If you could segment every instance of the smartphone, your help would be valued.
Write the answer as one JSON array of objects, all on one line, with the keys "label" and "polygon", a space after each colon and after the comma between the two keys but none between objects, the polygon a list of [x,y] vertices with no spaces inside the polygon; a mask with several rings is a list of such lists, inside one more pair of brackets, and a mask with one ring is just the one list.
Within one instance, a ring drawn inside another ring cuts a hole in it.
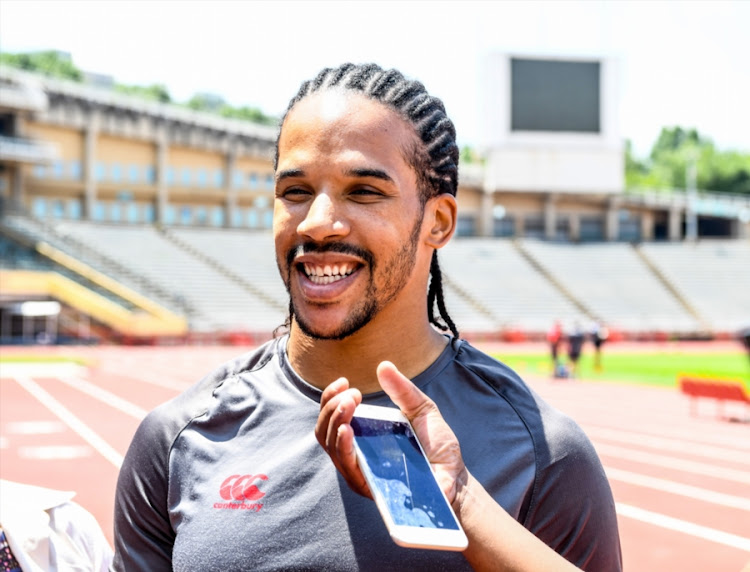
[{"label": "smartphone", "polygon": [[357,459],[391,537],[397,545],[406,547],[461,551],[468,547],[468,540],[438,482],[427,458],[408,420],[398,409],[362,404],[356,408],[352,422]]}]

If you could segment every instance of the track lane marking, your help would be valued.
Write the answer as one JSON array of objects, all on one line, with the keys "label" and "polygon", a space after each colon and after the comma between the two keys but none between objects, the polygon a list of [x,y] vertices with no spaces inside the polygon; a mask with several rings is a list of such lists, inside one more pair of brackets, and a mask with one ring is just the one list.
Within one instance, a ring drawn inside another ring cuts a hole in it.
[{"label": "track lane marking", "polygon": [[123,374],[122,371],[114,368],[105,367],[101,370],[106,373],[112,373],[143,383],[154,385],[165,389],[174,390],[179,392],[183,391],[195,383],[194,381],[182,382],[174,379],[166,378],[158,374],[152,375],[148,375],[141,372],[136,374],[130,373]]},{"label": "track lane marking", "polygon": [[60,377],[59,381],[124,413],[139,420],[143,419],[147,415],[148,411],[122,398],[115,394],[79,377]]},{"label": "track lane marking", "polygon": [[647,510],[631,505],[623,503],[616,503],[616,514],[643,522],[713,542],[750,552],[750,539],[673,517]]},{"label": "track lane marking", "polygon": [[626,447],[594,442],[595,449],[600,456],[608,456],[616,458],[680,471],[750,485],[750,472],[727,468],[691,460],[631,449]]},{"label": "track lane marking", "polygon": [[5,425],[6,430],[9,434],[22,435],[42,435],[59,433],[65,431],[65,425],[58,421],[49,421],[41,420],[39,421],[26,421],[10,422]]},{"label": "track lane marking", "polygon": [[123,461],[123,457],[107,442],[38,384],[30,378],[20,376],[14,378],[16,382],[56,416],[90,445],[109,462],[119,469]]},{"label": "track lane marking", "polygon": [[605,472],[609,479],[661,491],[731,508],[750,512],[750,498],[746,498],[717,492],[694,486],[623,470],[604,466]]},{"label": "track lane marking", "polygon": [[750,465],[750,456],[747,451],[688,441],[684,439],[679,439],[653,435],[646,433],[585,424],[584,428],[587,435],[594,440],[601,439],[656,449],[662,451],[679,452],[714,459]]},{"label": "track lane marking", "polygon": [[28,459],[41,460],[68,460],[87,457],[90,457],[92,453],[91,447],[84,445],[54,445],[48,446],[19,447],[18,452],[19,457]]}]

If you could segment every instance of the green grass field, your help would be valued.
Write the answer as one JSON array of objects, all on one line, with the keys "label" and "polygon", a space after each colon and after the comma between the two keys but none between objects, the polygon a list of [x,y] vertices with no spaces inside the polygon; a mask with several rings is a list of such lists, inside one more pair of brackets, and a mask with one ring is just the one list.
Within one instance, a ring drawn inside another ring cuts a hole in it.
[{"label": "green grass field", "polygon": [[[746,390],[750,391],[750,361],[745,353],[740,352],[694,354],[680,353],[607,353],[605,348],[602,357],[602,371],[596,372],[594,366],[594,358],[592,352],[584,353],[579,362],[579,378],[588,380],[615,381],[670,387],[676,386],[678,377],[682,374],[687,374],[722,379],[730,379],[742,381]],[[496,354],[495,356],[521,374],[551,375],[551,360],[548,354]]]},{"label": "green grass field", "polygon": [[22,355],[12,356],[0,356],[0,364],[5,363],[75,363],[79,365],[87,365],[86,359],[69,356],[47,355]]}]

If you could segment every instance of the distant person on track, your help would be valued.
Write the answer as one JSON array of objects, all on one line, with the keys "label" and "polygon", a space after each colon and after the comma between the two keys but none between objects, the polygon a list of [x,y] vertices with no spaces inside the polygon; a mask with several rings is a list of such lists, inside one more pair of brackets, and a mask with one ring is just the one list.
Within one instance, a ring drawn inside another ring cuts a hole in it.
[{"label": "distant person on track", "polygon": [[[574,422],[545,403],[509,368],[462,340],[444,305],[437,251],[450,241],[457,224],[458,149],[453,126],[440,100],[429,95],[421,83],[375,65],[344,64],[302,84],[282,120],[275,155],[274,235],[277,264],[290,297],[290,314],[284,334],[222,366],[176,398],[157,408],[143,420],[129,448],[118,481],[115,515],[115,571],[200,570],[567,570],[575,566],[596,571],[621,570],[621,555],[614,501],[600,462],[589,440]],[[353,453],[350,420],[360,402],[401,408],[412,422],[451,504],[470,539],[464,553],[402,548],[392,541],[365,484]]]},{"label": "distant person on track", "polygon": [[578,366],[585,340],[584,332],[579,323],[576,322],[567,336],[567,349],[569,373],[569,377],[575,378],[579,375]]},{"label": "distant person on track", "polygon": [[749,357],[750,357],[750,325],[739,332],[739,337]]},{"label": "distant person on track", "polygon": [[560,363],[559,358],[559,350],[563,337],[563,331],[561,322],[559,320],[555,320],[547,333],[547,340],[550,348],[553,376],[557,377]]},{"label": "distant person on track", "polygon": [[591,326],[590,336],[594,347],[594,368],[596,372],[602,372],[602,364],[601,360],[602,348],[609,336],[609,332],[606,326],[600,322],[596,321]]},{"label": "distant person on track", "polygon": [[0,570],[6,572],[77,571],[106,572],[109,568],[114,554],[98,523],[90,513],[72,500],[76,493],[49,489],[0,479]]}]

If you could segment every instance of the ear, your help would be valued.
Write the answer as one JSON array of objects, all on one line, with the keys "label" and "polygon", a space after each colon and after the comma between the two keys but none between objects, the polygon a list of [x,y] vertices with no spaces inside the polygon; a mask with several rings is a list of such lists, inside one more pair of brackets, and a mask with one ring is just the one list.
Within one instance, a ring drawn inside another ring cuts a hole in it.
[{"label": "ear", "polygon": [[426,244],[436,249],[441,248],[447,244],[455,232],[457,216],[457,205],[455,197],[447,193],[443,193],[428,200],[425,206],[425,212],[423,222],[423,227],[426,232],[425,240]]}]

